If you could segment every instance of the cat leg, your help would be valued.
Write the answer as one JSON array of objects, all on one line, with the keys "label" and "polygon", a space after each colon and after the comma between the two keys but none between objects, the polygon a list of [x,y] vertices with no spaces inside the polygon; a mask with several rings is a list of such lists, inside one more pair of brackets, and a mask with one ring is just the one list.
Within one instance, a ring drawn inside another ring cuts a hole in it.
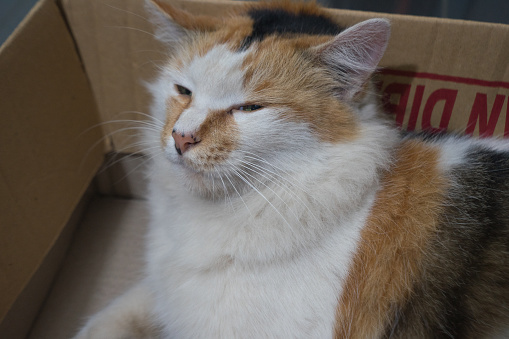
[{"label": "cat leg", "polygon": [[146,283],[140,283],[112,302],[108,307],[91,317],[85,325],[73,339],[95,339],[99,338],[118,339],[128,339],[157,338],[157,327],[151,313],[153,304],[153,300]]}]

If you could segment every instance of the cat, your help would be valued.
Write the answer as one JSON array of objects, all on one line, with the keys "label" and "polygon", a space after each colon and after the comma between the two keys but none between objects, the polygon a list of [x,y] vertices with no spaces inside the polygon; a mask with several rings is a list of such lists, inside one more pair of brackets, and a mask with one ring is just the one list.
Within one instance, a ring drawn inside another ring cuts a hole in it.
[{"label": "cat", "polygon": [[503,336],[509,321],[509,143],[499,140],[476,140],[456,136],[402,133],[383,116],[371,78],[389,42],[391,23],[385,19],[371,19],[343,29],[325,10],[313,3],[267,2],[240,6],[227,18],[195,16],[157,0],[147,4],[156,26],[156,36],[173,50],[157,81],[149,87],[154,98],[151,110],[158,132],[147,133],[146,140],[161,146],[150,154],[150,230],[147,236],[146,278],[87,322],[75,338],[477,338]]}]

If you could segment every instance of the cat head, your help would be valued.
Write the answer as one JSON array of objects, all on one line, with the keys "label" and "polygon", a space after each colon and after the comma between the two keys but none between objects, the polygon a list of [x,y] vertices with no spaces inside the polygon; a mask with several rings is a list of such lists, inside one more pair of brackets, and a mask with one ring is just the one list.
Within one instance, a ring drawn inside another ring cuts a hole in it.
[{"label": "cat head", "polygon": [[188,186],[201,192],[209,192],[214,181],[236,181],[237,187],[251,188],[255,177],[260,182],[260,172],[297,169],[315,156],[320,148],[356,140],[359,133],[358,105],[365,100],[370,78],[383,54],[389,40],[390,24],[386,19],[372,19],[343,30],[326,12],[313,3],[295,4],[284,2],[256,4],[242,7],[223,19],[205,16],[194,16],[158,0],[150,0],[148,6],[156,23],[156,36],[171,48],[171,54],[158,82],[152,88],[156,101],[153,114],[157,119],[166,122],[159,137],[167,159],[177,165],[183,176],[189,180]]}]

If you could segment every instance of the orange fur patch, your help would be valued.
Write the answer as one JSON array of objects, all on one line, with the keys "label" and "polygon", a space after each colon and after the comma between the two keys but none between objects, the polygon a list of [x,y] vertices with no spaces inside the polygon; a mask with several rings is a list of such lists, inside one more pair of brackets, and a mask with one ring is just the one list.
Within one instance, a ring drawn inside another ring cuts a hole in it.
[{"label": "orange fur patch", "polygon": [[[308,36],[295,39],[282,39],[275,37],[269,37],[256,43],[256,47],[252,53],[246,57],[243,65],[245,72],[244,86],[248,94],[248,101],[265,106],[274,106],[291,108],[283,114],[283,118],[295,121],[308,123],[319,139],[328,142],[338,142],[353,139],[357,134],[357,125],[356,120],[348,106],[342,103],[334,97],[336,83],[326,69],[320,67],[309,52],[295,47],[298,46],[307,46],[312,43]],[[315,40],[331,39],[326,37],[322,37]]]},{"label": "orange fur patch", "polygon": [[[231,152],[236,148],[239,138],[239,131],[232,115],[228,113],[229,109],[207,113],[207,117],[202,123],[196,131],[186,131],[192,133],[200,142],[193,147],[193,155],[192,159],[186,160],[189,166],[198,171],[209,170],[213,168],[213,166],[225,161]],[[191,97],[181,96],[173,96],[168,99],[167,106],[167,119],[161,135],[161,141],[165,146],[167,141],[172,135],[172,131],[175,124],[184,110],[189,107],[191,101]]]},{"label": "orange fur patch", "polygon": [[358,250],[353,260],[337,310],[337,321],[335,331],[335,338],[379,338],[393,318],[395,309],[409,297],[413,283],[420,277],[423,253],[436,229],[439,215],[448,183],[437,168],[438,154],[436,150],[417,141],[406,141],[397,154],[397,161],[394,167],[384,180],[382,189],[378,194],[370,216],[362,232]]},{"label": "orange fur patch", "polygon": [[193,148],[193,162],[188,164],[195,169],[200,171],[212,169],[214,165],[220,164],[226,160],[231,152],[236,149],[239,138],[239,131],[233,116],[225,111],[218,111],[214,112],[209,112],[205,120],[194,134],[202,141]]},{"label": "orange fur patch", "polygon": [[150,0],[161,12],[166,14],[169,18],[178,24],[182,27],[188,30],[196,30],[205,32],[208,31],[213,31],[220,27],[222,22],[220,18],[204,15],[194,15],[170,5],[162,1],[158,0]]},{"label": "orange fur patch", "polygon": [[216,34],[216,38],[219,43],[227,43],[233,51],[239,49],[244,39],[251,34],[253,27],[253,21],[251,18],[243,16],[237,16],[229,19],[225,28],[217,31]]}]

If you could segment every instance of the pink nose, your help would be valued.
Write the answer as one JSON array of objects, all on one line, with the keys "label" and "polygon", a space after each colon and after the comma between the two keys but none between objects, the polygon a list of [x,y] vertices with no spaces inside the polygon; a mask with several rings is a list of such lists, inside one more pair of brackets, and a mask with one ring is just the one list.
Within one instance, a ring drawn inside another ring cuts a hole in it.
[{"label": "pink nose", "polygon": [[172,131],[172,136],[174,139],[175,143],[175,147],[179,155],[180,154],[181,155],[191,148],[193,146],[200,142],[199,138],[194,135],[191,133],[178,132],[175,130]]}]

